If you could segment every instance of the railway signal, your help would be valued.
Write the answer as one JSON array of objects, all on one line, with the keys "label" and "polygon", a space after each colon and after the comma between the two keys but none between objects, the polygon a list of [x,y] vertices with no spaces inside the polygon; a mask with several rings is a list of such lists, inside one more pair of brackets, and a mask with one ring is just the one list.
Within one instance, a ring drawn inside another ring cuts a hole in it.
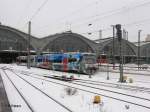
[{"label": "railway signal", "polygon": [[117,33],[118,41],[120,42],[122,39],[122,34],[121,25],[119,24],[116,25]]},{"label": "railway signal", "polygon": [[119,80],[121,83],[124,82],[123,79],[123,66],[122,53],[122,33],[121,26],[122,25],[118,24],[114,27],[116,27],[117,33],[116,32],[119,44],[120,56],[120,63],[119,68],[120,72],[120,76]]}]

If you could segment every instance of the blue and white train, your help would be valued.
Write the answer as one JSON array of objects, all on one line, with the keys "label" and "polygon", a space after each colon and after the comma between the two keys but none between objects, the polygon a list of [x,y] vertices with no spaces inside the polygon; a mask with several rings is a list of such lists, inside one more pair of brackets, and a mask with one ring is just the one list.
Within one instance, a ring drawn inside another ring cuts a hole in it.
[{"label": "blue and white train", "polygon": [[55,70],[59,71],[63,71],[67,72],[72,71],[79,72],[77,73],[91,74],[95,73],[95,72],[98,68],[96,58],[96,54],[94,53],[82,53],[77,52],[73,53],[54,53],[39,55],[34,56],[34,59],[32,59],[32,65],[38,67],[42,68]]}]

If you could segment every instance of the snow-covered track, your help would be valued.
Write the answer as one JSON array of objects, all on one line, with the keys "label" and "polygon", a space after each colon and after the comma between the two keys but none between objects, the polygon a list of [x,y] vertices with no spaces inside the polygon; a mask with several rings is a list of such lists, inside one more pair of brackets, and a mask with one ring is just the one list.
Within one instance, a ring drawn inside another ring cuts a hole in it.
[{"label": "snow-covered track", "polygon": [[[127,96],[129,96],[145,100],[150,101],[150,99],[140,97],[127,94],[119,92],[113,91],[106,89],[99,88],[95,87],[91,87],[95,85],[98,86],[96,85],[102,86],[114,88],[126,90],[130,91],[134,91],[138,92],[137,91],[141,92],[148,93],[150,94],[150,88],[142,87],[128,85],[118,84],[105,82],[99,81],[95,81],[80,79],[76,80],[72,80],[74,81],[71,83],[75,84],[88,87],[96,89],[98,89],[114,93],[121,94]],[[47,77],[54,79],[58,80],[57,79],[50,76]],[[21,74],[27,75],[27,73],[23,73]],[[90,84],[90,86],[86,85],[84,84]],[[34,75],[36,74],[28,73]]]},{"label": "snow-covered track", "polygon": [[[20,73],[23,75],[31,77],[35,79],[41,80],[52,83],[64,86],[73,88],[83,91],[90,93],[91,93],[103,96],[109,98],[117,100],[123,102],[135,105],[149,109],[150,109],[150,105],[146,106],[148,105],[146,103],[150,104],[150,99],[140,98],[133,97],[129,95],[128,98],[123,99],[118,97],[117,98],[117,93],[116,96],[116,97],[110,95],[104,94],[100,92],[95,92],[93,91],[98,91],[98,89],[101,91],[99,88],[91,88],[94,90],[90,90],[88,86],[87,88],[86,85],[81,85],[72,83],[68,82],[63,83],[65,82],[63,81],[62,81],[54,79],[48,79],[47,77],[47,79],[44,77],[31,74],[28,74],[24,73],[26,74]],[[143,102],[141,103],[137,103],[137,100],[140,100]],[[135,99],[137,99],[133,101],[134,100],[130,101],[130,99],[131,97]],[[79,87],[77,87],[77,85],[81,86]]]},{"label": "snow-covered track", "polygon": [[[15,72],[9,69],[6,69],[3,71],[7,70],[11,71],[11,72],[17,76],[17,77],[21,79],[25,82],[31,86],[35,89],[42,93],[44,95],[48,98],[56,103],[67,111],[69,112],[73,112],[73,111],[64,105],[60,102],[55,99],[47,94],[47,93],[44,92],[40,89],[25,79],[20,76]],[[4,73],[8,74],[6,72]],[[8,76],[9,75],[7,75],[7,76]]]},{"label": "snow-covered track", "polygon": [[106,89],[100,88],[101,87],[96,87],[89,85],[87,85],[84,83],[70,82],[73,84],[80,85],[81,86],[88,87],[94,89],[105,91],[113,93],[122,95],[127,96],[134,98],[145,100],[150,101],[150,99],[145,98],[131,95],[119,92]]},{"label": "snow-covered track", "polygon": [[[150,76],[150,74],[146,73],[139,73],[135,72],[137,73],[124,71],[124,74],[128,74],[137,75]],[[114,73],[121,73],[119,71],[115,71],[109,70],[109,72]],[[105,70],[104,72],[106,72]]]},{"label": "snow-covered track", "polygon": [[29,103],[22,94],[12,81],[9,77],[5,71],[4,69],[3,71],[4,73],[8,79],[14,87],[21,97],[28,107],[31,111],[32,112],[36,112],[34,110]]},{"label": "snow-covered track", "polygon": [[87,80],[81,79],[80,80],[76,80],[73,82],[79,82],[93,85],[98,85],[108,87],[120,89],[128,90],[132,91],[136,91],[148,93],[150,94],[150,88],[144,87],[134,86],[130,85],[118,84],[106,82],[98,81]]}]

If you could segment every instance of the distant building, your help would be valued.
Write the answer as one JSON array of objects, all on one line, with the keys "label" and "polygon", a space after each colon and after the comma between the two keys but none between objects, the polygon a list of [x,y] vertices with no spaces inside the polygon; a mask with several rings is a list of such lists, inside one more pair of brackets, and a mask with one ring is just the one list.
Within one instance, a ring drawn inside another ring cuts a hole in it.
[{"label": "distant building", "polygon": [[150,41],[150,35],[149,33],[145,39],[145,41]]}]

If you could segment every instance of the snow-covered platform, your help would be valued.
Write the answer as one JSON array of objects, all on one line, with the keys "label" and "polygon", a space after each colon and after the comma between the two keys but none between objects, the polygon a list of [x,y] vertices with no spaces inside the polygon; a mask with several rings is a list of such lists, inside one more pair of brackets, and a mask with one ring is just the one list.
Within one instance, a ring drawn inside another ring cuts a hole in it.
[{"label": "snow-covered platform", "polygon": [[9,102],[7,96],[3,83],[2,78],[0,73],[0,112],[12,112],[10,106],[9,107]]}]

